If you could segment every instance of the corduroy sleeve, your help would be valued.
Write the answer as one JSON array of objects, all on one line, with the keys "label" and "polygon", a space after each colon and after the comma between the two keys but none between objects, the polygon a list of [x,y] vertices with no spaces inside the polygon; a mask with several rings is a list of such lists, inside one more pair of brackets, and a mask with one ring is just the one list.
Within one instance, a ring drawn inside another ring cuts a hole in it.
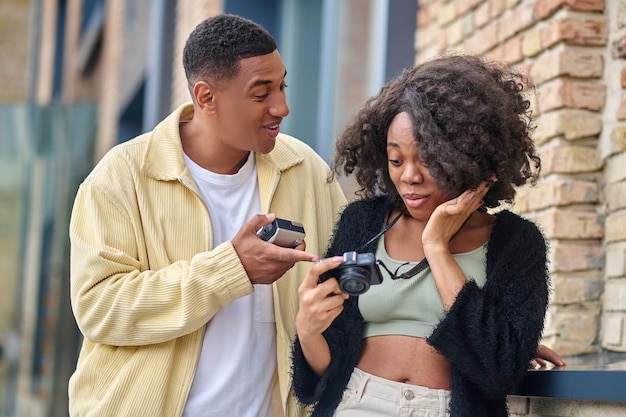
[{"label": "corduroy sleeve", "polygon": [[[185,242],[206,240],[199,232],[198,237],[180,236],[181,244],[174,242],[173,247],[189,244],[188,259],[170,259],[165,250],[149,250],[150,241],[155,242],[161,238],[157,231],[150,231],[139,222],[141,211],[133,212],[124,206],[124,191],[113,194],[111,190],[124,190],[127,185],[102,187],[103,182],[89,178],[78,190],[70,222],[71,258],[71,302],[78,326],[89,341],[113,345],[139,345],[163,342],[193,332],[208,322],[221,307],[253,291],[250,281],[230,242],[226,242],[209,251],[195,251],[199,245]],[[176,224],[168,224],[167,236],[171,236],[170,230],[177,228]],[[163,198],[175,200],[176,195],[164,193]]]}]

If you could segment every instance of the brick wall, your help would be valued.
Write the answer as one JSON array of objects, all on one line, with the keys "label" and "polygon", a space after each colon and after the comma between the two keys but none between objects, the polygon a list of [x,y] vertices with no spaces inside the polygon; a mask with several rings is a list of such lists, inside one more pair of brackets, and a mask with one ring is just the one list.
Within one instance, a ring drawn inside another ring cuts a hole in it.
[{"label": "brick wall", "polygon": [[603,135],[600,154],[605,165],[602,179],[604,186],[605,237],[604,242],[606,261],[604,275],[606,279],[603,303],[602,324],[600,339],[602,345],[611,350],[626,351],[626,179],[626,102],[625,98],[626,80],[626,65],[624,49],[626,37],[626,1],[607,1],[607,11],[610,18],[610,42],[607,57],[611,71],[607,83],[608,89],[611,93],[603,119],[611,121]]},{"label": "brick wall", "polygon": [[0,49],[4,58],[0,67],[0,102],[21,102],[28,99],[31,62],[31,17],[31,1],[3,0],[0,3]]},{"label": "brick wall", "polygon": [[521,67],[530,77],[536,88],[533,105],[537,126],[534,137],[542,158],[542,178],[536,187],[526,187],[519,190],[514,210],[538,222],[550,242],[550,268],[554,288],[543,341],[564,355],[594,352],[603,347],[616,350],[626,350],[626,337],[623,330],[626,305],[626,175],[626,128],[615,123],[616,117],[626,121],[626,101],[621,101],[626,82],[626,72],[611,54],[612,19],[623,18],[624,2],[607,2],[600,0],[423,0],[419,2],[416,61],[421,62],[445,50],[474,52]]}]

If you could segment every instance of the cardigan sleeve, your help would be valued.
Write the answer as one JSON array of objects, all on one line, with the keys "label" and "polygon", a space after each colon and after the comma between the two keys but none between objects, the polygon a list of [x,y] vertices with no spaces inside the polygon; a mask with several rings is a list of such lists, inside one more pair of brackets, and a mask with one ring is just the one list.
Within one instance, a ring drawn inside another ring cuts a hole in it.
[{"label": "cardigan sleeve", "polygon": [[[363,320],[358,308],[358,297],[351,297],[344,302],[344,310],[323,333],[331,353],[331,363],[323,375],[318,376],[312,371],[303,355],[299,340],[296,336],[292,352],[293,366],[292,373],[294,392],[299,401],[305,404],[317,404],[314,415],[331,415],[341,399],[341,395],[361,354],[363,346],[362,332]],[[375,235],[384,219],[385,201],[380,199],[378,203],[371,204],[362,201],[350,204],[342,213],[326,256],[340,255],[347,251],[354,250]]]},{"label": "cardigan sleeve", "polygon": [[443,354],[457,372],[483,392],[486,398],[497,399],[509,394],[527,372],[529,362],[535,355],[543,328],[549,293],[549,281],[547,269],[546,241],[540,231],[534,225],[509,212],[500,214],[488,245],[487,258],[487,282],[481,289],[471,280],[462,288],[449,312],[427,341]]},{"label": "cardigan sleeve", "polygon": [[360,355],[362,348],[361,327],[358,322],[362,320],[358,311],[356,297],[350,297],[344,304],[344,310],[323,334],[329,346],[331,354],[331,361],[324,374],[318,376],[312,371],[305,358],[298,338],[296,337],[293,352],[293,385],[296,396],[303,404],[315,404],[323,398],[329,399],[336,398],[338,403],[342,392]]},{"label": "cardigan sleeve", "polygon": [[[210,320],[219,309],[237,299],[253,292],[253,288],[232,244],[227,241],[209,251],[197,253],[188,260],[173,260],[168,266],[165,251],[160,259],[152,259],[150,265],[142,253],[148,239],[157,239],[156,234],[150,235],[138,226],[139,209],[127,194],[135,192],[131,186],[125,185],[122,169],[117,169],[118,183],[110,176],[90,177],[79,187],[73,207],[69,232],[71,244],[70,293],[73,310],[77,324],[86,338],[92,342],[118,346],[155,344],[174,339],[193,332]],[[177,226],[172,222],[169,224],[170,230]]]}]

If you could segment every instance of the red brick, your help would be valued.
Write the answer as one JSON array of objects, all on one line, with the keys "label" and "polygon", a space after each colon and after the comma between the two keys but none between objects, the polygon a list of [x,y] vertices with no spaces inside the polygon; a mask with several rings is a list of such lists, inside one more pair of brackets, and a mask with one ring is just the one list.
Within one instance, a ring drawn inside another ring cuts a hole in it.
[{"label": "red brick", "polygon": [[490,22],[490,10],[489,6],[490,6],[488,2],[484,2],[477,8],[474,15],[476,27],[482,27]]},{"label": "red brick", "polygon": [[619,120],[626,120],[626,100],[622,100],[620,103],[616,112],[616,118]]},{"label": "red brick", "polygon": [[522,40],[523,40],[521,36],[516,36],[511,39],[504,44],[502,49],[503,51],[503,60],[507,62],[512,64],[520,62],[523,58],[522,49]]},{"label": "red brick", "polygon": [[462,0],[457,6],[457,10],[459,14],[459,15],[463,15],[480,4],[483,0]]},{"label": "red brick", "polygon": [[499,39],[502,41],[531,27],[535,22],[532,6],[529,4],[522,4],[510,13],[504,16],[500,21]]},{"label": "red brick", "polygon": [[542,54],[532,65],[532,70],[531,74],[534,82],[541,84],[548,80],[560,77],[571,77],[583,79],[588,78],[601,78],[604,68],[603,57],[599,51],[567,47]]},{"label": "red brick", "polygon": [[606,86],[600,83],[569,81],[564,81],[559,79],[542,85],[538,97],[539,110],[543,113],[547,111],[563,107],[594,110],[601,110],[605,104],[606,96]]},{"label": "red brick", "polygon": [[602,162],[598,156],[596,147],[587,146],[573,146],[568,146],[548,147],[542,149],[540,153],[542,161],[542,175],[547,176],[551,174],[574,174],[593,173],[599,171],[602,167]]},{"label": "red brick", "polygon": [[430,9],[431,8],[425,7],[418,9],[417,16],[417,22],[419,29],[428,25],[433,21],[432,16]]},{"label": "red brick", "polygon": [[606,19],[590,19],[568,18],[560,18],[549,22],[543,30],[542,37],[542,47],[548,48],[560,42],[564,42],[571,45],[596,46],[603,46],[607,44],[607,36],[608,23]]},{"label": "red brick", "polygon": [[[599,240],[604,237],[603,222],[603,217],[594,211],[585,211],[562,209],[549,209],[528,217],[540,225],[546,237],[550,239],[563,239],[574,240],[578,239],[585,240]],[[596,265],[590,268],[597,268],[601,265]]]},{"label": "red brick", "polygon": [[559,9],[565,6],[572,10],[594,12],[602,12],[604,9],[604,0],[535,0],[535,16],[540,20],[544,19]]},{"label": "red brick", "polygon": [[484,53],[490,50],[496,46],[498,42],[498,25],[494,22],[477,31],[468,39],[467,43],[468,49],[474,52],[479,54]]},{"label": "red brick", "polygon": [[489,10],[490,8],[490,19],[493,20],[497,18],[503,14],[505,12],[506,8],[506,3],[508,2],[501,0],[489,0],[490,5]]},{"label": "red brick", "polygon": [[[602,269],[604,265],[604,251],[602,247],[597,244],[583,244],[558,242],[551,246],[551,271],[568,272],[595,269]],[[587,279],[577,280],[579,285],[573,286],[572,279],[568,279],[565,286],[570,288],[568,292],[565,288],[559,288],[558,294],[555,294],[555,301],[561,303],[579,302],[590,301],[588,298],[597,299],[601,290],[602,282],[593,281]],[[582,294],[576,300],[566,299],[572,297],[571,293],[576,290]]]}]

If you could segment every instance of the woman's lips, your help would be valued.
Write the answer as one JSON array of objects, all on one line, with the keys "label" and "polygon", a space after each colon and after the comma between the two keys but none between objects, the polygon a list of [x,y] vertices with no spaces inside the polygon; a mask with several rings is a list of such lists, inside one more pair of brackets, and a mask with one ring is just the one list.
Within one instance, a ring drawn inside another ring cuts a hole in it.
[{"label": "woman's lips", "polygon": [[427,200],[428,196],[416,194],[404,194],[403,197],[405,203],[408,208],[417,208],[421,206]]}]

